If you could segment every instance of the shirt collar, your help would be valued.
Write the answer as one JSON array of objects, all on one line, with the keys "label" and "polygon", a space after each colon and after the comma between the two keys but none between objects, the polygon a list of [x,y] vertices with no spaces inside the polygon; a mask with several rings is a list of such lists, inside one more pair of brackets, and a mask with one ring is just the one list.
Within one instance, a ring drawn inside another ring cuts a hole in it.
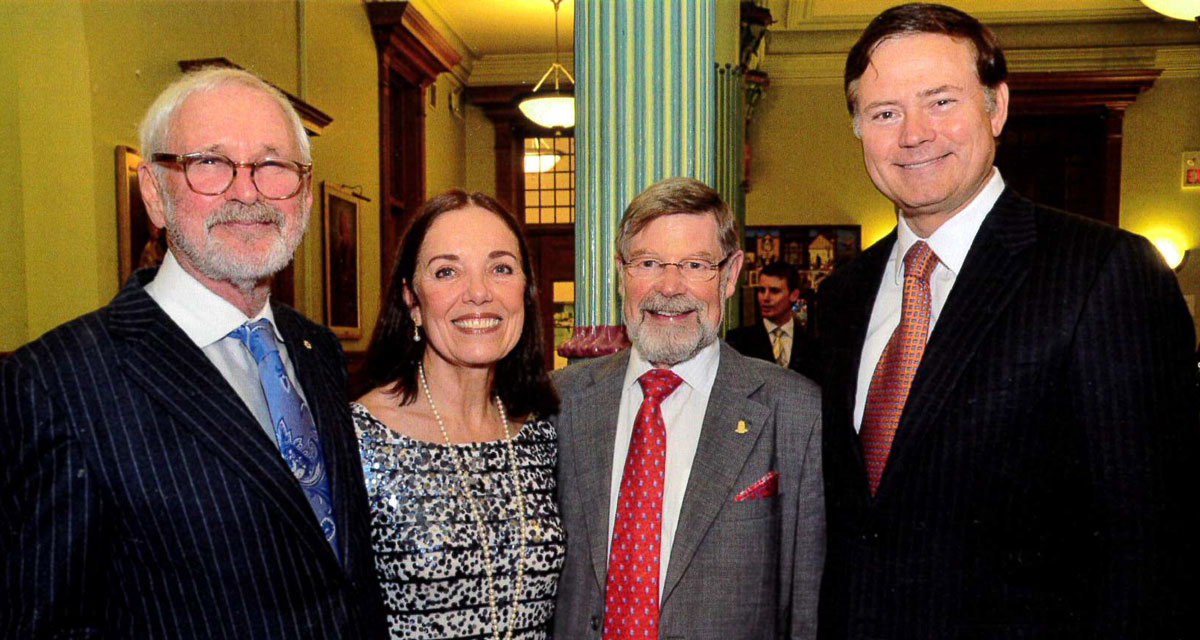
[{"label": "shirt collar", "polygon": [[[681,377],[683,382],[693,389],[710,389],[715,378],[717,367],[719,363],[719,348],[720,340],[715,340],[690,359],[675,365],[669,369]],[[624,381],[623,390],[638,384],[638,378],[651,369],[656,368],[644,359],[635,344],[630,350],[630,356]]]},{"label": "shirt collar", "polygon": [[202,349],[224,338],[234,329],[249,321],[265,318],[270,321],[278,341],[283,342],[283,337],[279,332],[269,302],[254,318],[249,318],[229,302],[205,286],[181,266],[169,249],[152,282],[145,285],[145,291],[185,333],[197,347]]},{"label": "shirt collar", "polygon": [[763,322],[766,330],[769,336],[777,327],[782,328],[782,335],[787,336],[791,336],[794,328],[794,316],[791,316],[785,323],[778,325],[767,318],[763,318]]},{"label": "shirt collar", "polygon": [[946,268],[957,276],[980,226],[1006,187],[998,169],[993,167],[991,178],[972,201],[940,226],[927,238],[920,238],[909,226],[903,215],[898,216],[896,249],[892,257],[892,272],[897,284],[903,284],[904,270],[903,259],[910,247],[919,240],[924,240],[937,256],[940,268]]}]

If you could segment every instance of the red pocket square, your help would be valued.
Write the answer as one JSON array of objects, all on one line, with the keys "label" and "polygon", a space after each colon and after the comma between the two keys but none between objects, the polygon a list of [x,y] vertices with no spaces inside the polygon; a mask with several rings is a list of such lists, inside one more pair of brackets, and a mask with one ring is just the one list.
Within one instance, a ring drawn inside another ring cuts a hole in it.
[{"label": "red pocket square", "polygon": [[734,499],[739,502],[749,500],[757,500],[776,496],[778,492],[779,473],[773,470],[768,472],[761,478],[750,485],[738,493]]}]

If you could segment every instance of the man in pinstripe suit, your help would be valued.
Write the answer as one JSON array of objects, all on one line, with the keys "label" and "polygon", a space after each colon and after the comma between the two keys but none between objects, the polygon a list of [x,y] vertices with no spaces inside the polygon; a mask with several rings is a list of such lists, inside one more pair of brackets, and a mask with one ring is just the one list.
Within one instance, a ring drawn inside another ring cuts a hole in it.
[{"label": "man in pinstripe suit", "polygon": [[369,536],[367,502],[344,391],[345,377],[339,344],[328,331],[285,306],[268,304],[270,277],[287,264],[305,229],[312,201],[308,141],[298,116],[280,93],[249,73],[225,69],[188,74],[165,90],[147,112],[141,131],[146,162],[138,169],[142,192],[152,222],[167,229],[170,251],[161,268],[138,271],[106,307],[60,326],[15,353],[0,366],[0,638],[374,638],[383,635]]},{"label": "man in pinstripe suit", "polygon": [[993,34],[968,14],[941,5],[913,4],[889,9],[873,20],[849,55],[845,75],[848,103],[868,173],[900,212],[897,229],[821,284],[818,327],[827,365],[823,398],[828,551],[820,604],[820,631],[824,638],[1193,638],[1197,572],[1194,479],[1188,471],[1197,452],[1197,406],[1192,381],[1193,327],[1174,276],[1143,237],[1040,206],[1008,189],[992,162],[1009,103],[1004,57]]}]

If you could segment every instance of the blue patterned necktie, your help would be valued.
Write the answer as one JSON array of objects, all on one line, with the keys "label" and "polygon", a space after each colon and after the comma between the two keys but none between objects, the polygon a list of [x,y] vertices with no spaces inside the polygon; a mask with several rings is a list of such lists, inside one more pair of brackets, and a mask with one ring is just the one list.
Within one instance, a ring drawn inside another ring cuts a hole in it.
[{"label": "blue patterned necktie", "polygon": [[282,362],[270,320],[264,318],[252,323],[248,322],[233,330],[229,335],[238,339],[248,347],[257,364],[259,377],[282,456],[303,490],[329,543],[337,555],[338,549],[330,489],[318,434],[308,406],[299,395]]}]

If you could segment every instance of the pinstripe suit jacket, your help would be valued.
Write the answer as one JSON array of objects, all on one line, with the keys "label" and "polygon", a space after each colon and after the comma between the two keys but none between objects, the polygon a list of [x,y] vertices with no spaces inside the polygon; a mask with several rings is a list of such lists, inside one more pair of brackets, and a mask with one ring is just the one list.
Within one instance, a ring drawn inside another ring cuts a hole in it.
[{"label": "pinstripe suit jacket", "polygon": [[322,534],[303,493],[276,448],[219,372],[143,290],[154,271],[139,271],[108,306],[52,330],[0,363],[0,550],[3,578],[0,600],[0,638],[374,638],[382,635],[365,491],[345,391],[340,347],[330,333],[286,307],[274,307],[275,316],[319,429],[334,500],[343,561],[340,565]]},{"label": "pinstripe suit jacket", "polygon": [[1007,189],[983,222],[932,333],[912,386],[877,494],[871,498],[852,417],[859,360],[875,296],[895,237],[893,233],[822,283],[819,328],[828,367],[824,392],[825,470],[830,541],[821,604],[821,634],[827,638],[1167,638],[1183,636],[1180,614],[1196,605],[1196,535],[1190,524],[1196,502],[1185,464],[1195,455],[1198,429],[1191,320],[1174,277],[1145,239],[1109,226],[1041,207]]},{"label": "pinstripe suit jacket", "polygon": [[[775,364],[742,356],[722,341],[718,367],[682,505],[662,593],[659,637],[665,640],[741,640],[802,639],[816,636],[816,601],[824,549],[824,532],[820,450],[821,431],[818,388],[806,379]],[[559,435],[558,491],[562,521],[567,534],[567,555],[558,587],[554,637],[558,640],[601,639],[608,557],[611,472],[622,386],[629,356],[628,350],[584,364],[572,365],[554,376],[563,403],[555,422]],[[733,496],[772,470],[779,472],[779,491],[773,498],[736,502]],[[739,421],[745,421],[746,433],[737,433]]]}]

